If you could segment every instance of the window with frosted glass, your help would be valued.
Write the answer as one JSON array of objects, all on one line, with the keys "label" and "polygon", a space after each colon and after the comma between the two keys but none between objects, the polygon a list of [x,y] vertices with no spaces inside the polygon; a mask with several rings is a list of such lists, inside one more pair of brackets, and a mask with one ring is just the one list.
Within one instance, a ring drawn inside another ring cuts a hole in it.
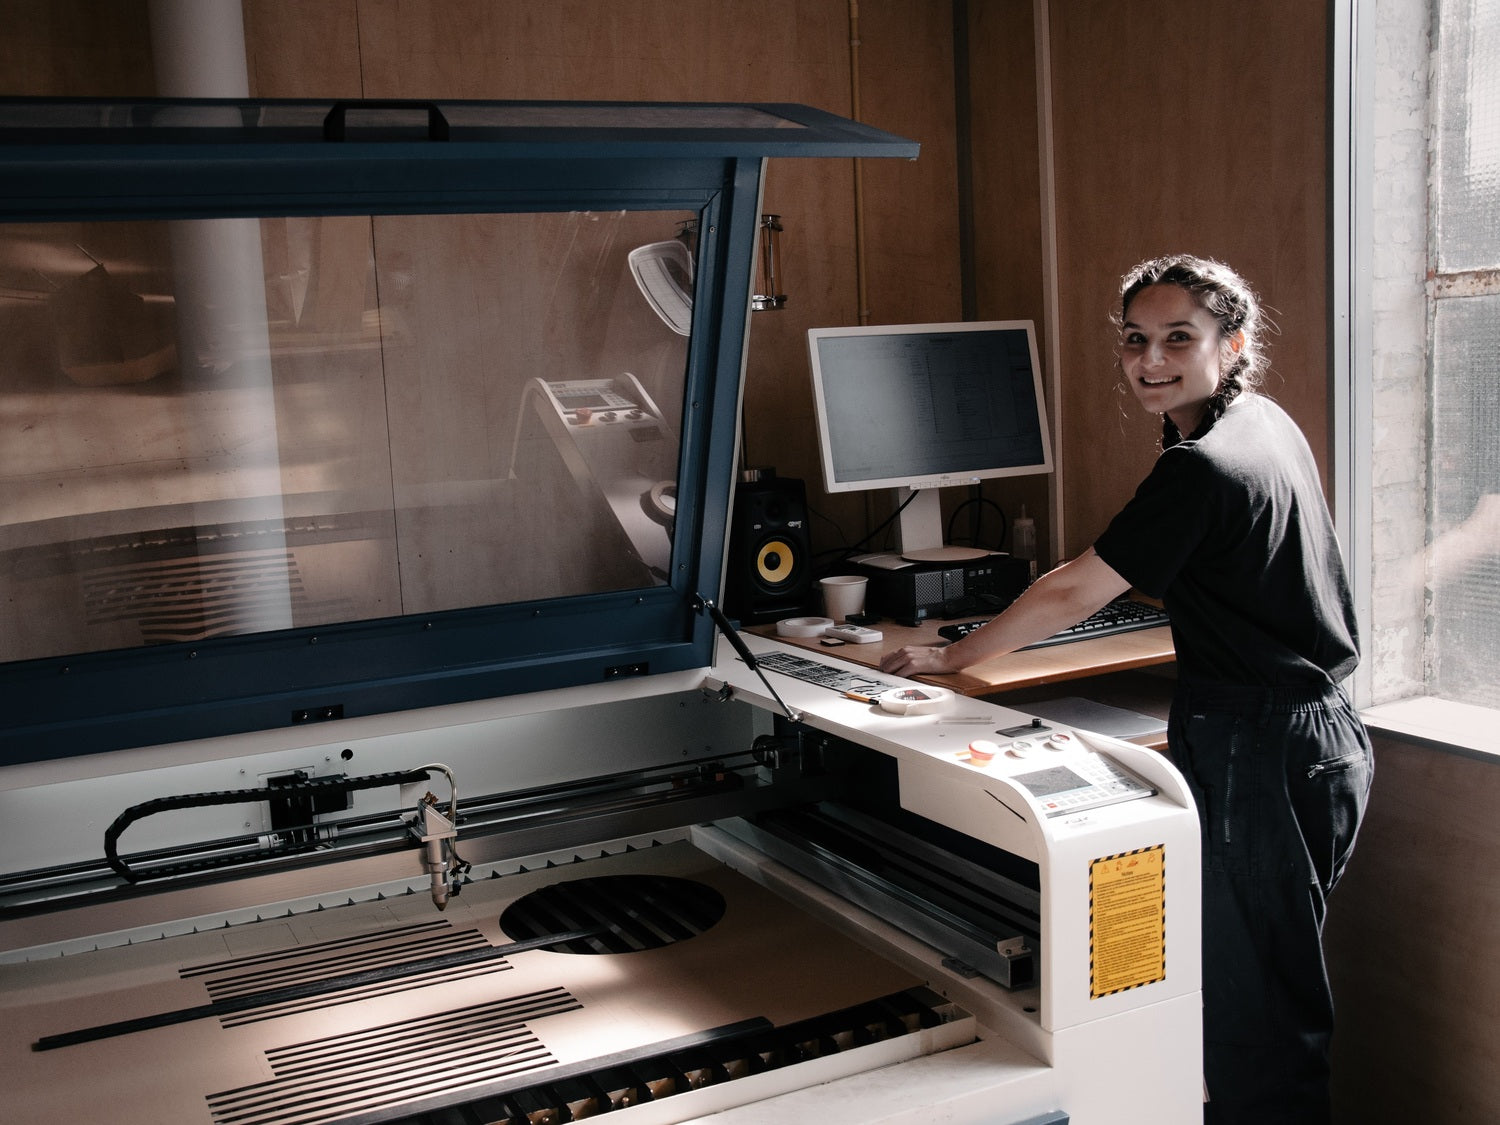
[{"label": "window with frosted glass", "polygon": [[1431,356],[1431,431],[1428,520],[1429,688],[1433,695],[1466,703],[1500,708],[1500,0],[1444,0],[1439,9],[1437,44],[1437,122],[1433,189],[1435,270]]},{"label": "window with frosted glass", "polygon": [[28,224],[0,227],[0,662],[658,586],[669,575],[691,301],[693,212],[359,216]]}]

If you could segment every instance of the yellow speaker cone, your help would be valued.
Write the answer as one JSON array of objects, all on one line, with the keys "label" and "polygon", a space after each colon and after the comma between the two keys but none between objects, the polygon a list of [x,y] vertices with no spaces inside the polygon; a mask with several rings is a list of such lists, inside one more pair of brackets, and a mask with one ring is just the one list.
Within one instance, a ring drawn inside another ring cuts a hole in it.
[{"label": "yellow speaker cone", "polygon": [[771,584],[783,582],[790,578],[795,566],[795,558],[793,546],[784,539],[771,539],[761,546],[756,556],[756,567],[759,577],[764,581]]}]

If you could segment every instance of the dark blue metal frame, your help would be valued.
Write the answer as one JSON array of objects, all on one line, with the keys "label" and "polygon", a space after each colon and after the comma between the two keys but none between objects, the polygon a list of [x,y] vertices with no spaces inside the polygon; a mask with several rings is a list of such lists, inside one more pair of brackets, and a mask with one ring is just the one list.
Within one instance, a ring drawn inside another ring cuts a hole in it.
[{"label": "dark blue metal frame", "polygon": [[[578,128],[451,128],[438,140],[434,118],[419,116],[417,126],[363,128],[349,121],[336,140],[322,134],[335,103],[0,99],[0,221],[687,208],[701,213],[694,332],[690,341],[675,541],[669,586],[0,665],[0,765],[280,727],[329,710],[351,717],[705,666],[712,656],[713,626],[694,606],[695,594],[718,592],[732,488],[741,368],[763,165],[766,156],[916,156],[916,144],[806,107],[752,106],[791,123],[778,129],[603,127],[591,122],[598,105],[580,105]],[[240,122],[303,113],[320,125],[291,128],[152,126],[174,107],[238,111]],[[467,119],[512,103],[448,103],[447,115]],[[632,106],[608,106],[609,115],[629,117]]]}]

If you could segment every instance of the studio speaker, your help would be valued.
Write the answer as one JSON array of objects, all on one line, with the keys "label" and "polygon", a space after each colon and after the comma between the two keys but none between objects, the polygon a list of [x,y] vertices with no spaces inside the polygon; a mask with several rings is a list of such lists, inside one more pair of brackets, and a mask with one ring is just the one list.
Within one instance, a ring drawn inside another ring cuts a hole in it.
[{"label": "studio speaker", "polygon": [[773,477],[741,482],[736,489],[726,581],[725,612],[745,624],[759,624],[804,613],[811,588],[812,568],[804,485],[800,479]]}]

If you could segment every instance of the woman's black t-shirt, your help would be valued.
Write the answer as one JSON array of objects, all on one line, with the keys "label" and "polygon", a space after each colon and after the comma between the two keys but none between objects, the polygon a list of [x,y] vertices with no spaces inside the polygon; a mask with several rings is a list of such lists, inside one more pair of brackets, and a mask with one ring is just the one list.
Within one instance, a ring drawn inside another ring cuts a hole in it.
[{"label": "woman's black t-shirt", "polygon": [[1094,545],[1097,554],[1137,590],[1162,600],[1171,618],[1180,677],[1189,682],[1255,685],[1317,685],[1344,680],[1358,663],[1357,632],[1347,578],[1311,451],[1296,424],[1272,400],[1250,393],[1235,400],[1210,430],[1162,451],[1148,477]]}]

